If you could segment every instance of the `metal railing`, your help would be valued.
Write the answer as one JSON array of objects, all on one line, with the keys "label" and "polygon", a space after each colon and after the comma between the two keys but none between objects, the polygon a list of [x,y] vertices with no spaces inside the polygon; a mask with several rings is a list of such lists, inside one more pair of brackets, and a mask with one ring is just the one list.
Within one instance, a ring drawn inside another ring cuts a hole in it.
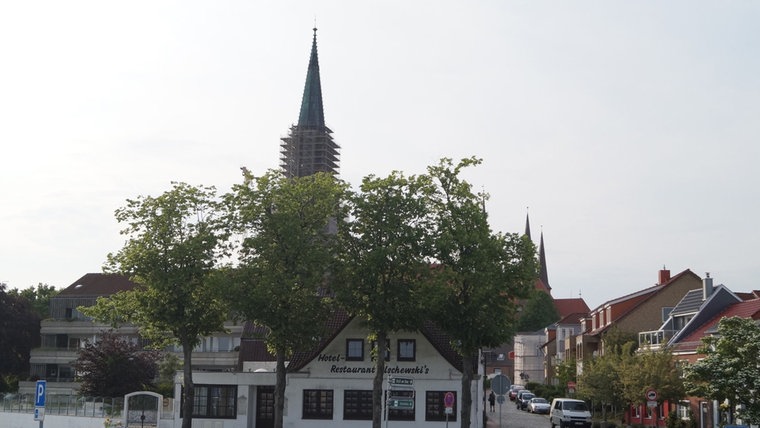
[{"label": "metal railing", "polygon": [[[45,402],[45,413],[49,415],[60,415],[90,417],[121,417],[124,405],[123,397],[110,398],[106,397],[84,397],[71,394],[47,394]],[[0,399],[0,411],[6,412],[33,413],[35,409],[34,394],[5,394]]]}]

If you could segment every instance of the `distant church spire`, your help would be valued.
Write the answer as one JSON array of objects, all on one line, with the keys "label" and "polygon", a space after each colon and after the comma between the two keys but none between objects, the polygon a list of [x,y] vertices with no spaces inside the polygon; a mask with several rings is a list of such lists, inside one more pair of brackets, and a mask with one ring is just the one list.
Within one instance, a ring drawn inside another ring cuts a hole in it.
[{"label": "distant church spire", "polygon": [[[530,228],[529,215],[530,214],[526,212],[526,217],[525,234],[528,238],[532,240]],[[527,207],[526,210],[527,212]]]},{"label": "distant church spire", "polygon": [[547,288],[547,289],[551,290],[551,286],[549,285],[547,268],[544,243],[543,232],[541,230],[539,249],[539,258],[540,268],[539,277]]},{"label": "distant church spire", "polygon": [[332,132],[325,124],[319,64],[318,59],[316,34],[317,28],[313,28],[314,32],[310,57],[298,121],[297,125],[292,126],[288,136],[281,139],[281,167],[285,175],[289,177],[301,177],[311,175],[318,172],[327,172],[338,175],[338,154],[339,146],[333,141]]}]

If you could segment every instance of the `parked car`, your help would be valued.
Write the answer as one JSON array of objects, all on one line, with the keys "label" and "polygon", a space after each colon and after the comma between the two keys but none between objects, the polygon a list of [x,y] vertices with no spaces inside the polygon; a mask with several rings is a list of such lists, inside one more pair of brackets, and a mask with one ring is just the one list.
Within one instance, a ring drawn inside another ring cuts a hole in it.
[{"label": "parked car", "polygon": [[516,407],[521,410],[527,410],[527,406],[530,399],[534,398],[535,394],[530,391],[526,390],[522,390],[518,395],[516,401]]},{"label": "parked car", "polygon": [[516,399],[517,393],[521,390],[525,389],[523,385],[519,385],[515,384],[511,385],[509,390],[508,391],[508,395],[510,400],[513,401]]},{"label": "parked car", "polygon": [[529,400],[528,406],[528,410],[530,413],[543,414],[549,414],[550,407],[550,403],[545,399],[541,397],[535,397]]},{"label": "parked car", "polygon": [[591,428],[592,424],[591,420],[592,416],[585,402],[581,400],[566,398],[555,398],[552,402],[550,412],[550,420],[551,428],[558,426],[561,428],[570,427],[574,427]]}]

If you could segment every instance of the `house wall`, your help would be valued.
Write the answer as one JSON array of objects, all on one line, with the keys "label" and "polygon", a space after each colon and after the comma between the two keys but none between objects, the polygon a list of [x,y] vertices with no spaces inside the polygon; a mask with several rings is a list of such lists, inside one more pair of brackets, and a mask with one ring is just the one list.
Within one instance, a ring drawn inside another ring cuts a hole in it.
[{"label": "house wall", "polygon": [[657,330],[664,321],[662,318],[662,308],[668,306],[675,306],[686,293],[690,290],[701,288],[702,284],[701,278],[691,273],[688,273],[664,287],[623,317],[618,320],[615,324],[622,331],[637,333],[641,331]]}]

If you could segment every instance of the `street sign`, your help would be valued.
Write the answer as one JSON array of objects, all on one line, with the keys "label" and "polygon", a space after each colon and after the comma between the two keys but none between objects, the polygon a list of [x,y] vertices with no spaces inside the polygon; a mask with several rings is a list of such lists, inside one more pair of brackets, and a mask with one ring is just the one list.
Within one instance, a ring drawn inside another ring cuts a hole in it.
[{"label": "street sign", "polygon": [[651,401],[656,401],[657,399],[657,393],[655,389],[651,388],[647,390],[645,396],[646,400]]},{"label": "street sign", "polygon": [[414,399],[408,398],[391,398],[388,402],[388,407],[391,409],[414,409]]},{"label": "street sign", "polygon": [[35,407],[45,407],[46,393],[46,380],[38,380],[36,383]]},{"label": "street sign", "polygon": [[45,408],[43,407],[35,407],[34,414],[34,421],[44,421],[45,412]]},{"label": "street sign", "polygon": [[391,377],[390,379],[389,377],[389,385],[408,386],[412,386],[414,383],[414,379],[412,378],[395,377]]},{"label": "street sign", "polygon": [[506,401],[506,399],[504,395],[498,395],[497,397],[497,401],[500,405],[505,403]]},{"label": "street sign", "polygon": [[657,401],[647,401],[647,407],[650,408],[656,408],[658,405]]},{"label": "street sign", "polygon": [[508,391],[509,387],[509,380],[506,376],[499,374],[494,377],[491,381],[491,387],[495,394],[504,395]]},{"label": "street sign", "polygon": [[455,402],[455,397],[453,393],[454,392],[446,392],[446,393],[444,397],[444,403],[446,408],[451,408],[454,406]]}]

